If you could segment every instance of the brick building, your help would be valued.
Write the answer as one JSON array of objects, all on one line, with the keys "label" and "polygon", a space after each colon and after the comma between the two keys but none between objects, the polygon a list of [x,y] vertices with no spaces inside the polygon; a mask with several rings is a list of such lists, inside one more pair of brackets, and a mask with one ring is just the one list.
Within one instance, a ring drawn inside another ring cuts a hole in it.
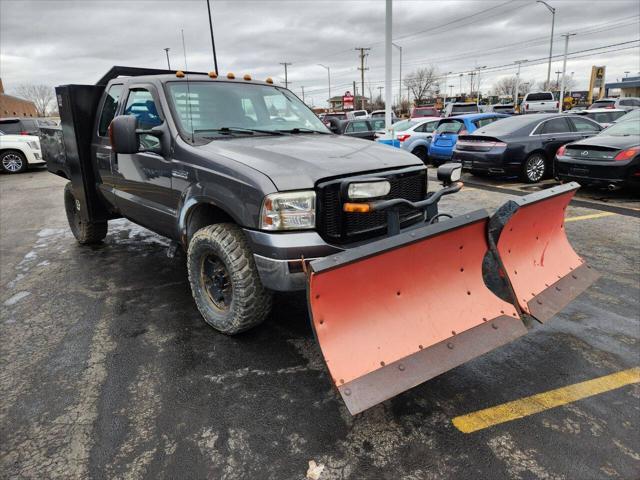
[{"label": "brick building", "polygon": [[0,117],[37,117],[37,111],[33,102],[13,96],[4,93],[4,89],[1,78],[0,81]]}]

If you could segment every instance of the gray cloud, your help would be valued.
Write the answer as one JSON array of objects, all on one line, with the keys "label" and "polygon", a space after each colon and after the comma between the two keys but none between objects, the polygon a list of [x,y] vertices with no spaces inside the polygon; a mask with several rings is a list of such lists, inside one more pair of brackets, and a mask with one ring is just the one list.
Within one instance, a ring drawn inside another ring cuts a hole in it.
[{"label": "gray cloud", "polygon": [[[162,68],[166,66],[164,47],[169,47],[173,67],[184,68],[180,30],[184,28],[189,69],[207,71],[213,69],[205,0],[113,1],[0,0],[0,73],[7,89],[22,82],[57,84],[70,83],[93,83],[114,64]],[[289,72],[292,89],[300,94],[301,85],[315,103],[321,105],[327,97],[326,71],[316,64],[321,63],[331,66],[333,94],[342,93],[359,76],[356,46],[371,47],[367,60],[366,87],[376,93],[384,78],[384,0],[325,1],[228,1],[212,0],[219,66],[222,72],[250,73],[257,78],[271,77],[283,81],[282,61],[292,62]],[[446,81],[459,91],[458,73],[487,64],[482,81],[484,91],[499,77],[514,74],[513,60],[543,58],[547,55],[551,16],[547,10],[533,0],[495,0],[396,1],[394,5],[394,38],[403,48],[403,75],[429,62],[437,65],[441,72],[457,72]],[[633,0],[548,0],[557,8],[556,33],[577,32],[571,39],[570,52],[636,40],[639,36],[640,2]],[[640,71],[640,50],[637,43],[610,48],[628,48],[617,52],[594,52],[590,57],[569,59],[567,70],[574,73],[579,88],[586,88],[591,65],[607,64],[609,80]],[[526,79],[545,80],[546,62],[535,65],[523,67],[522,74]],[[398,84],[398,56],[394,49],[394,94]],[[554,54],[561,54],[564,46],[559,38],[554,42]],[[552,67],[553,72],[561,68],[561,59],[556,59]],[[501,71],[490,67],[509,65]],[[473,14],[494,7],[488,13]]]}]

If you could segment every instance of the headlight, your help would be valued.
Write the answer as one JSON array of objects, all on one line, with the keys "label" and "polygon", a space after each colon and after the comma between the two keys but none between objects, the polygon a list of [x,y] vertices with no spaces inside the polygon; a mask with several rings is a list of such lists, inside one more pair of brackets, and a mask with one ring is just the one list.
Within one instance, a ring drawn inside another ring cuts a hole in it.
[{"label": "headlight", "polygon": [[40,150],[40,147],[38,142],[34,141],[28,141],[27,143],[31,149],[36,150]]},{"label": "headlight", "polygon": [[351,183],[348,187],[348,197],[351,199],[363,199],[381,197],[386,195],[390,192],[391,186],[389,182],[384,180],[382,181],[373,182]]},{"label": "headlight", "polygon": [[299,192],[275,193],[266,196],[263,202],[261,213],[261,223],[260,228],[264,230],[290,230],[311,229],[315,227],[315,206],[316,196],[314,191],[301,191]]}]

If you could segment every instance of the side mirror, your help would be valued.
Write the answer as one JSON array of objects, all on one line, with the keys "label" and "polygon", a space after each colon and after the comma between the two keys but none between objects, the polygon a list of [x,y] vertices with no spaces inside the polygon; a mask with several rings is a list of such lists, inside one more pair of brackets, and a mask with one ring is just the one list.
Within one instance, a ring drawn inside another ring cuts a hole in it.
[{"label": "side mirror", "polygon": [[127,115],[119,115],[112,119],[108,130],[110,142],[113,149],[116,153],[127,154],[133,154],[139,152],[139,140],[136,133],[137,127],[137,119],[135,116]]},{"label": "side mirror", "polygon": [[447,186],[459,181],[461,177],[462,169],[462,165],[459,163],[447,163],[438,167],[437,172],[437,177],[439,181],[441,181],[444,186]]},{"label": "side mirror", "polygon": [[141,148],[139,136],[142,134],[151,135],[155,137],[160,137],[163,132],[161,127],[155,127],[150,130],[142,130],[138,129],[138,121],[137,117],[130,115],[117,115],[111,122],[108,130],[110,142],[114,152],[122,154],[133,154],[144,151],[152,151],[156,152],[156,149],[149,149]]}]

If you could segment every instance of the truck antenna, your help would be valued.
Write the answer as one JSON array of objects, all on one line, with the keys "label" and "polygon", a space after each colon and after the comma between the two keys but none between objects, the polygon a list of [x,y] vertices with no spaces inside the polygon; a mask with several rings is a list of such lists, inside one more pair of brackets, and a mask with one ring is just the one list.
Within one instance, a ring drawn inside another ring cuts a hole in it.
[{"label": "truck antenna", "polygon": [[181,32],[183,51],[185,66],[185,70],[187,89],[187,97],[186,101],[189,119],[190,128],[191,132],[191,140],[194,144],[194,129],[192,112],[191,103],[190,91],[189,72],[187,61],[186,48],[185,43],[184,30],[181,28]]}]

